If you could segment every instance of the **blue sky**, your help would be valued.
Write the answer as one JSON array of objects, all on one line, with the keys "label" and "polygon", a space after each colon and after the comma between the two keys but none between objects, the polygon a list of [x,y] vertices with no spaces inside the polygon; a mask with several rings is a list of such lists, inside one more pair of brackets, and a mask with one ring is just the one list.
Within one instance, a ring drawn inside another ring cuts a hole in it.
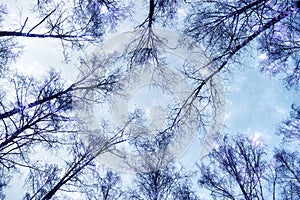
[{"label": "blue sky", "polygon": [[276,142],[274,132],[276,131],[276,127],[285,119],[289,117],[289,113],[291,110],[291,105],[294,103],[299,104],[300,96],[295,90],[287,90],[284,86],[283,81],[277,77],[269,77],[267,74],[259,72],[259,63],[260,59],[258,56],[254,62],[249,62],[248,66],[241,71],[234,74],[233,82],[227,86],[228,93],[227,94],[227,102],[226,106],[227,114],[226,124],[230,132],[253,134],[259,134],[266,139],[271,140],[270,142]]}]

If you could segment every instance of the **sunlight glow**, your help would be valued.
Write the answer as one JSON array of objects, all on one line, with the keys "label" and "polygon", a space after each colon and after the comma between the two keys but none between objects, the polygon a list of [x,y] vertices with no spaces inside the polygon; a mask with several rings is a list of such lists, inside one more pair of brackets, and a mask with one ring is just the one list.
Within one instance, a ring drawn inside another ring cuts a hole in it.
[{"label": "sunlight glow", "polygon": [[266,60],[268,57],[266,53],[262,53],[264,54],[260,54],[259,57],[260,60]]},{"label": "sunlight glow", "polygon": [[255,144],[253,145],[260,146],[262,145],[262,141],[261,140],[262,136],[261,132],[255,132],[253,138],[252,137],[252,142]]},{"label": "sunlight glow", "polygon": [[108,8],[106,6],[102,6],[100,12],[102,14],[107,14],[108,12]]}]

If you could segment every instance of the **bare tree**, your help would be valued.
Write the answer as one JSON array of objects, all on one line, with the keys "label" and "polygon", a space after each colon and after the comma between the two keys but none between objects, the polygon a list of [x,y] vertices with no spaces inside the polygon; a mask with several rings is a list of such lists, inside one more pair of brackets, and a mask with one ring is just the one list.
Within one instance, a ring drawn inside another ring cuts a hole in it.
[{"label": "bare tree", "polygon": [[[186,33],[195,39],[204,46],[212,59],[213,72],[207,77],[210,78],[229,67],[230,62],[239,61],[244,51],[257,46],[260,53],[264,54],[265,59],[262,63],[262,70],[274,75],[282,73],[284,77],[287,88],[299,89],[299,38],[299,11],[300,5],[299,1],[286,1],[260,0],[246,1],[242,0],[236,1],[209,0],[205,1],[198,1],[192,4],[191,12],[186,20],[187,24]],[[208,161],[199,166],[201,172],[200,185],[210,190],[214,198],[235,199],[239,199],[241,195],[245,199],[264,199],[270,197],[265,193],[268,191],[266,185],[271,188],[272,198],[275,199],[279,198],[279,193],[283,193],[282,199],[299,199],[297,182],[286,182],[284,178],[291,175],[298,168],[290,168],[297,159],[296,152],[288,154],[287,150],[282,149],[275,154],[275,164],[268,164],[264,156],[266,152],[264,148],[253,144],[250,139],[239,138],[232,141],[225,139],[221,143],[209,156]],[[285,121],[283,126],[278,129],[278,133],[284,136],[284,140],[293,140],[297,139],[298,127],[298,109],[294,106],[291,114],[291,118]],[[281,192],[280,187],[286,188]],[[200,82],[199,89],[201,89],[202,82]]]},{"label": "bare tree", "polygon": [[266,154],[265,147],[261,146],[261,144],[256,144],[250,139],[240,135],[235,137],[230,137],[226,136],[220,143],[208,156],[205,160],[198,165],[200,174],[200,177],[198,181],[200,187],[208,189],[214,198],[231,199],[240,199],[240,198],[252,200],[253,199],[266,199],[274,194],[272,190],[268,188],[268,182],[273,180],[266,179],[268,173],[270,175]]},{"label": "bare tree", "polygon": [[91,190],[87,192],[86,196],[90,199],[101,200],[117,200],[121,198],[123,194],[123,192],[121,188],[121,178],[118,174],[108,170],[107,169],[104,175],[104,176],[96,172],[94,176],[96,177],[96,179],[94,183],[94,189]]},{"label": "bare tree", "polygon": [[[2,81],[8,88],[3,90],[0,103],[1,107],[0,112],[1,127],[0,136],[0,160],[1,172],[5,170],[7,176],[11,175],[16,169],[25,168],[30,170],[35,183],[31,184],[33,187],[33,198],[40,199],[44,192],[48,192],[52,197],[55,192],[86,166],[90,164],[97,155],[107,151],[115,145],[124,140],[122,131],[110,135],[105,137],[103,133],[97,141],[99,146],[102,142],[104,150],[102,148],[98,153],[90,149],[80,155],[67,165],[65,170],[70,170],[69,174],[62,178],[62,183],[57,183],[60,177],[58,175],[63,172],[62,166],[52,165],[42,165],[36,162],[34,158],[34,152],[40,149],[45,148],[51,152],[73,147],[77,147],[75,140],[70,136],[82,133],[78,128],[71,112],[74,106],[79,105],[75,102],[87,102],[92,101],[95,103],[103,102],[113,90],[120,76],[116,71],[109,73],[102,74],[95,71],[99,70],[103,70],[108,61],[103,59],[101,63],[90,65],[79,78],[70,85],[65,85],[59,74],[54,71],[50,71],[42,80],[38,80],[18,74],[12,74]],[[90,93],[97,94],[97,99],[89,99],[80,93],[85,94]],[[45,177],[49,177],[44,182]],[[54,189],[50,186],[56,186]],[[52,193],[47,190],[51,189]]]},{"label": "bare tree", "polygon": [[160,24],[164,26],[168,26],[173,25],[176,23],[176,18],[178,14],[178,10],[187,2],[183,0],[146,0],[149,2],[148,7],[148,14],[146,18],[138,27],[146,26],[150,28],[153,27],[153,24]]},{"label": "bare tree", "polygon": [[62,1],[37,1],[37,2],[33,9],[38,12],[41,19],[36,25],[29,26],[30,19],[28,16],[20,28],[14,31],[0,31],[0,37],[9,36],[36,37],[44,38],[46,37],[57,38],[68,41],[93,41],[91,40],[99,41],[105,31],[106,27],[114,28],[117,22],[127,16],[126,10],[123,4],[113,1],[108,0],[94,1],[78,0],[71,3],[68,2]]},{"label": "bare tree", "polygon": [[10,80],[16,94],[8,94],[11,95],[15,95],[15,101],[7,101],[8,99],[1,101],[1,109],[2,113],[0,115],[2,129],[1,134],[1,141],[0,145],[1,153],[1,163],[4,164],[6,155],[22,155],[23,148],[29,150],[30,143],[37,143],[41,142],[50,144],[55,143],[59,143],[60,140],[52,133],[73,131],[68,129],[69,127],[65,125],[71,121],[70,117],[68,113],[72,107],[72,101],[76,101],[76,96],[73,95],[74,91],[81,90],[97,90],[105,93],[110,91],[112,87],[107,87],[107,85],[114,85],[117,80],[117,75],[115,74],[106,78],[100,79],[96,82],[91,83],[91,85],[83,85],[84,81],[90,80],[88,76],[67,87],[62,84],[59,74],[50,71],[49,77],[40,82],[23,76],[16,76]]},{"label": "bare tree", "polygon": [[290,114],[290,118],[284,121],[282,125],[278,127],[277,131],[276,133],[283,136],[283,140],[287,142],[298,141],[300,141],[300,107],[295,105],[292,105],[292,110]]},{"label": "bare tree", "polygon": [[[299,10],[300,5],[299,1],[288,1],[258,0],[248,1],[240,0],[238,1],[208,0],[206,1],[198,1],[192,4],[191,12],[186,20],[187,24],[186,33],[205,46],[210,55],[215,66],[214,74],[222,70],[229,62],[238,60],[238,56],[248,47],[252,46],[254,40],[258,43],[258,47],[261,52],[266,54],[267,58],[263,66],[263,70],[265,70],[272,74],[284,73],[288,86],[298,88],[299,76],[297,59],[299,52],[298,36],[299,34],[298,26]],[[292,73],[286,73],[287,66]]]},{"label": "bare tree", "polygon": [[133,141],[138,154],[141,158],[135,166],[130,166],[136,173],[133,182],[134,186],[129,188],[125,193],[124,197],[125,199],[152,200],[183,199],[187,200],[190,199],[198,199],[191,186],[191,173],[187,172],[186,173],[182,167],[175,167],[175,164],[173,160],[173,154],[169,151],[168,146],[171,140],[167,137],[164,138],[160,135],[151,139],[143,138],[139,138]]},{"label": "bare tree", "polygon": [[126,195],[125,199],[152,200],[157,200],[178,199],[186,199],[184,200],[193,199],[198,199],[192,190],[189,184],[185,184],[190,181],[189,176],[184,174],[177,169],[171,164],[169,164],[163,168],[152,171],[146,172],[141,172],[137,173],[133,181],[134,187],[130,188]]},{"label": "bare tree", "polygon": [[[189,123],[198,128],[202,134],[206,133],[212,123],[216,127],[220,127],[220,121],[217,119],[224,102],[222,102],[222,88],[217,86],[221,81],[216,79],[219,71],[212,71],[210,65],[212,63],[204,59],[199,62],[187,58],[179,70],[182,76],[178,76],[174,73],[169,73],[168,68],[169,62],[166,58],[169,51],[183,46],[192,51],[199,52],[198,57],[202,56],[200,48],[192,43],[186,38],[179,36],[177,43],[175,44],[168,43],[169,40],[173,41],[172,36],[165,35],[157,29],[155,29],[155,25],[160,23],[156,19],[164,20],[168,13],[171,18],[170,9],[175,14],[180,7],[185,2],[181,1],[162,1],[148,0],[149,6],[147,18],[138,28],[142,28],[136,31],[136,35],[132,36],[134,39],[126,46],[125,53],[125,62],[129,64],[130,72],[135,73],[136,67],[141,71],[145,71],[151,75],[155,84],[156,78],[163,81],[162,88],[168,90],[166,86],[174,84],[174,80],[180,79],[183,82],[187,81],[193,86],[190,90],[181,92],[186,94],[185,99],[180,101],[177,105],[170,107],[168,111],[168,121],[165,130],[161,130],[161,135],[168,135],[168,137],[177,137],[184,128]],[[201,74],[201,70],[211,72],[207,74]],[[213,142],[207,139],[207,143]],[[201,65],[201,69],[197,68]],[[217,132],[214,136],[217,137]],[[192,117],[194,121],[192,122]]]},{"label": "bare tree", "polygon": [[[162,38],[153,31],[156,25],[160,25],[167,26],[174,25],[176,22],[176,18],[178,11],[186,2],[182,0],[147,0],[148,6],[148,14],[145,20],[138,26],[136,28],[140,29],[141,37],[135,39],[132,43],[136,45],[133,49],[133,51],[129,52],[130,62],[129,61],[130,66],[139,65],[149,63],[156,65],[160,65],[160,69],[165,65],[164,58],[161,54],[165,53],[158,48],[164,45],[164,41],[168,38]],[[128,45],[131,46],[131,44]]]},{"label": "bare tree", "polygon": [[274,157],[276,161],[277,170],[278,176],[278,182],[280,183],[281,195],[282,199],[286,199],[291,200],[300,198],[300,158],[298,150],[291,151],[289,147],[295,145],[296,149],[299,145],[300,138],[299,129],[299,124],[300,118],[299,106],[292,105],[292,110],[290,114],[290,118],[284,121],[282,125],[278,127],[276,134],[282,136],[282,145],[276,149]]},{"label": "bare tree", "polygon": [[118,1],[110,0],[93,1],[81,0],[72,1],[72,2],[60,0],[61,1],[37,1],[32,8],[32,16],[28,16],[25,18],[20,19],[19,26],[11,25],[12,27],[7,26],[0,31],[0,38],[7,38],[26,37],[35,38],[50,38],[57,39],[60,41],[63,48],[63,52],[66,58],[68,57],[68,48],[72,48],[73,50],[80,49],[90,43],[97,43],[101,42],[103,34],[105,33],[107,29],[113,29],[117,26],[118,22],[129,16],[130,10],[128,6]]},{"label": "bare tree", "polygon": [[17,158],[22,158],[27,161],[26,156],[30,151],[32,145],[38,143],[42,143],[50,145],[61,142],[53,133],[57,133],[66,123],[68,119],[64,112],[67,112],[71,107],[71,95],[67,92],[61,93],[64,89],[60,82],[58,74],[51,72],[49,76],[40,82],[27,77],[15,75],[11,80],[11,85],[14,90],[6,96],[14,95],[14,100],[10,101],[11,98],[4,99],[1,103],[1,125],[2,129],[1,134],[0,152],[1,158],[1,164],[9,169],[19,163]]},{"label": "bare tree", "polygon": [[196,194],[196,192],[192,190],[192,185],[190,180],[187,180],[179,184],[175,188],[173,192],[173,199],[180,200],[200,200],[200,199]]},{"label": "bare tree", "polygon": [[82,142],[82,138],[78,138],[74,144],[70,146],[69,156],[70,158],[65,160],[65,165],[61,166],[51,165],[53,166],[46,165],[47,169],[43,171],[32,170],[28,177],[27,184],[28,191],[32,191],[32,194],[28,193],[27,196],[30,199],[51,199],[59,195],[58,192],[83,194],[93,199],[117,199],[121,194],[118,186],[120,179],[117,175],[111,172],[107,172],[106,177],[102,179],[94,167],[94,160],[98,155],[114,149],[114,146],[126,140],[124,134],[124,129],[115,133],[113,137],[109,138],[105,138],[103,134],[97,133],[99,134],[98,138],[93,137],[92,140],[98,145],[87,145]]},{"label": "bare tree", "polygon": [[291,152],[287,150],[281,149],[277,149],[275,153],[275,158],[277,162],[278,177],[278,181],[280,185],[282,199],[286,199],[291,200],[300,198],[300,161],[299,152],[295,151],[296,152]]}]

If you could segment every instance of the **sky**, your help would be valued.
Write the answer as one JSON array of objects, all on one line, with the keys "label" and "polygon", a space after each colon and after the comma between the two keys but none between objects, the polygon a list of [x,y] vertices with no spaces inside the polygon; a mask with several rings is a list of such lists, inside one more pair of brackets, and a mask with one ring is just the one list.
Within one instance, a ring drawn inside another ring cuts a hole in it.
[{"label": "sky", "polygon": [[[278,144],[279,138],[273,134],[282,120],[288,118],[292,103],[299,103],[300,97],[296,91],[289,91],[284,88],[282,80],[275,77],[270,77],[260,72],[259,62],[263,60],[265,56],[254,51],[249,57],[244,60],[244,66],[240,66],[240,70],[235,71],[229,80],[224,81],[225,97],[225,123],[224,132],[230,134],[245,133],[257,140],[264,139],[270,146]],[[23,38],[19,41],[23,46],[23,52],[17,62],[12,67],[20,72],[38,77],[40,76],[51,67],[54,67],[62,72],[63,77],[70,83],[77,77],[78,59],[76,54],[68,64],[64,63],[59,44],[52,39],[29,39]],[[166,102],[174,98],[171,94],[167,94],[157,88],[149,92],[149,87],[139,87],[133,94],[128,106],[132,108],[138,105],[146,110],[149,117],[156,117],[157,112],[164,114],[163,108],[166,106]],[[194,162],[200,159],[199,141],[196,138],[179,161],[188,169],[194,169]],[[20,178],[18,174],[6,190],[7,199],[18,199],[22,196],[17,196],[16,191],[20,191],[22,187],[19,182]],[[129,26],[124,23],[115,32],[105,37],[104,41],[118,34],[133,28],[133,26]],[[16,19],[20,18],[17,9],[8,12],[11,18]],[[140,18],[143,14],[141,12],[136,15]],[[186,14],[181,10],[181,16]],[[154,92],[158,96],[153,96]],[[123,176],[128,178],[128,175]]]}]

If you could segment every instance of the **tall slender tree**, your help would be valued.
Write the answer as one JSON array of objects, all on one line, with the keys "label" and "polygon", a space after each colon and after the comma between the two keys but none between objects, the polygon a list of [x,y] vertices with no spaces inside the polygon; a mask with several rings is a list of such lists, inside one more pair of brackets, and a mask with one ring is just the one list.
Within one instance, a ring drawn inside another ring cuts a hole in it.
[{"label": "tall slender tree", "polygon": [[[88,149],[84,155],[78,155],[79,162],[76,158],[66,166],[70,171],[66,177],[62,177],[63,184],[58,184],[59,177],[59,173],[65,171],[58,164],[48,165],[41,165],[35,161],[34,151],[45,148],[51,152],[63,150],[67,148],[77,148],[76,141],[72,135],[80,135],[82,131],[77,126],[71,111],[80,102],[87,102],[100,103],[104,100],[101,96],[106,98],[113,90],[119,78],[118,72],[112,72],[112,74],[104,74],[94,73],[99,69],[103,70],[106,62],[102,60],[104,63],[97,63],[93,68],[91,64],[79,78],[70,85],[66,85],[57,72],[51,71],[41,80],[34,79],[23,75],[13,74],[10,78],[9,75],[4,83],[11,86],[11,90],[4,90],[6,95],[2,97],[0,104],[1,106],[0,117],[1,121],[0,142],[0,157],[1,173],[7,172],[7,177],[17,169],[24,168],[30,170],[32,178],[37,182],[33,184],[33,198],[39,199],[44,192],[48,192],[49,188],[53,191],[51,196],[66,182],[67,182],[81,170],[91,163],[96,156],[109,150],[114,145],[124,140],[122,131],[110,137],[104,138],[104,134],[97,140],[94,138],[103,149],[98,152],[89,150]],[[91,99],[82,94],[92,93],[98,97],[98,99]],[[43,183],[43,179],[48,176],[47,182]],[[56,190],[50,187],[56,186]]]},{"label": "tall slender tree", "polygon": [[[24,37],[29,38],[51,38],[57,40],[61,43],[63,54],[68,61],[70,50],[81,50],[89,44],[94,43],[100,43],[105,32],[110,29],[114,29],[120,21],[126,18],[130,15],[130,7],[122,2],[111,0],[90,1],[84,0],[78,0],[70,2],[61,0],[59,1],[39,1],[41,0],[31,3],[32,16],[26,16],[26,17],[14,20],[18,21],[18,24],[11,24],[11,22],[7,22],[0,30],[0,37],[3,42],[9,40],[5,46],[0,46],[2,50],[0,55],[3,59],[3,63],[8,55],[3,52],[11,53],[14,52],[7,47],[13,46],[16,38]],[[1,14],[1,19],[4,19],[5,10],[3,10]],[[5,5],[1,5],[1,8],[5,8]]]},{"label": "tall slender tree", "polygon": [[183,199],[187,200],[198,199],[190,184],[190,179],[189,175],[185,174],[181,170],[175,169],[174,165],[170,164],[162,168],[157,169],[153,171],[143,172],[138,172],[135,177],[133,181],[133,187],[130,188],[125,195],[125,199],[140,200],[156,200],[179,199]]},{"label": "tall slender tree", "polygon": [[292,152],[288,150],[282,149],[277,149],[275,153],[275,157],[277,165],[278,177],[278,181],[280,185],[280,192],[282,199],[291,200],[300,198],[300,159],[299,152],[297,151]]},{"label": "tall slender tree", "polygon": [[218,1],[207,0],[209,1],[197,1],[192,4],[192,8],[187,20],[187,26],[184,32],[202,44],[210,55],[215,66],[214,73],[218,73],[230,62],[238,60],[238,56],[242,54],[243,50],[255,45],[254,41],[257,42],[259,51],[265,54],[266,58],[264,63],[262,69],[272,74],[283,73],[288,87],[297,88],[299,85],[299,74],[297,58],[299,57],[298,44],[299,33],[298,28],[299,9],[300,5],[299,1],[291,1],[287,0],[281,1],[272,0],[230,1],[216,0]]},{"label": "tall slender tree", "polygon": [[218,146],[214,149],[212,151],[205,160],[198,165],[199,167],[200,176],[198,182],[200,186],[209,190],[214,198],[227,199],[239,199],[241,198],[249,200],[256,199],[266,199],[274,194],[271,187],[270,191],[268,187],[268,182],[273,180],[266,179],[266,175],[271,173],[268,169],[268,164],[265,147],[255,143],[254,141],[244,136],[240,135],[238,136],[234,137],[225,136]]}]

